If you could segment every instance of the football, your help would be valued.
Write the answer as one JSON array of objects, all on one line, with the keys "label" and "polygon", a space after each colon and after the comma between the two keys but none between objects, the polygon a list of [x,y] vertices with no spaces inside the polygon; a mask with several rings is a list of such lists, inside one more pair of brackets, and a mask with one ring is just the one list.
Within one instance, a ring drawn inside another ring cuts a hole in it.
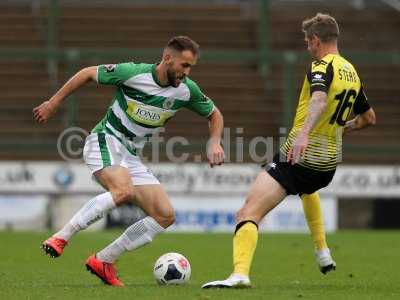
[{"label": "football", "polygon": [[189,262],[187,258],[182,255],[178,253],[166,253],[157,259],[153,271],[154,277],[157,282],[161,285],[166,285],[173,284],[178,285],[187,283],[189,281],[191,274],[191,267]]}]

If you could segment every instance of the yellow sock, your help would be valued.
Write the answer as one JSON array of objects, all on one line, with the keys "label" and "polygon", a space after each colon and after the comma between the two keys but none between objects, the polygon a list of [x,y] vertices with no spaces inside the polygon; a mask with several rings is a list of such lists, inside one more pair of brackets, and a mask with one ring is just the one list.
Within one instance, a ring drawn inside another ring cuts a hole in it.
[{"label": "yellow sock", "polygon": [[303,194],[301,197],[304,211],[305,215],[311,234],[316,250],[320,250],[328,247],[326,241],[325,231],[324,226],[323,219],[320,207],[320,198],[318,192],[311,194]]},{"label": "yellow sock", "polygon": [[258,235],[258,229],[256,224],[250,221],[245,222],[245,223],[238,229],[235,233],[233,240],[233,256],[234,272],[232,273],[239,274],[249,276],[249,273],[254,253],[257,245]]}]

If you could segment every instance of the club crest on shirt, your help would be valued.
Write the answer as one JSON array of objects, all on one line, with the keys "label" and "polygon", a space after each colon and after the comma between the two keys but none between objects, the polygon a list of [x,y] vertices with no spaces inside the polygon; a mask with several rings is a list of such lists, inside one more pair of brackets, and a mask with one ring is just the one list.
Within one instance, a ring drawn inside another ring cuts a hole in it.
[{"label": "club crest on shirt", "polygon": [[171,109],[173,106],[175,102],[174,98],[166,98],[163,104],[163,108],[166,109]]}]

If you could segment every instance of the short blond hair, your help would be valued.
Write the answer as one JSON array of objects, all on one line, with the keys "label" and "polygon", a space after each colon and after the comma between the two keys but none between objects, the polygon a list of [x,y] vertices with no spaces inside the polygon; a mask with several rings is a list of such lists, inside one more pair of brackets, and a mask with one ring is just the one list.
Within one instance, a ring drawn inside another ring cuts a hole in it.
[{"label": "short blond hair", "polygon": [[339,36],[339,27],[335,19],[331,16],[327,14],[317,13],[313,18],[305,19],[302,23],[302,29],[308,39],[314,35],[321,39],[322,42],[328,42],[337,40]]}]

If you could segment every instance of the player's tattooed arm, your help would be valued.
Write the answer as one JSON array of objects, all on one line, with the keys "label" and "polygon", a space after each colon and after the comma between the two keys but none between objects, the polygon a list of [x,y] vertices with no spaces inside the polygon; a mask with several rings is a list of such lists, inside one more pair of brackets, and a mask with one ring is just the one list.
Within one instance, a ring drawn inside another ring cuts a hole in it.
[{"label": "player's tattooed arm", "polygon": [[35,120],[40,123],[46,123],[57,111],[59,107],[66,98],[80,87],[90,81],[96,81],[97,71],[97,66],[88,67],[81,70],[68,80],[49,100],[45,101],[40,105],[34,108],[33,112]]},{"label": "player's tattooed arm", "polygon": [[321,115],[325,110],[327,105],[327,96],[326,92],[318,91],[313,92],[310,102],[309,109],[309,111],[307,117],[301,131],[304,134],[308,135],[314,127],[318,121]]},{"label": "player's tattooed arm", "polygon": [[371,125],[375,125],[376,121],[375,111],[371,108],[365,112],[361,114],[356,116],[354,119],[347,121],[344,127],[344,130],[345,134],[355,130],[359,130],[367,127]]},{"label": "player's tattooed arm", "polygon": [[322,114],[326,109],[327,103],[327,94],[322,91],[316,91],[312,93],[310,102],[309,109],[306,119],[303,126],[301,130],[294,141],[292,147],[289,151],[287,158],[287,161],[293,164],[298,163],[300,159],[304,154],[308,144],[309,138],[308,139],[309,134],[317,123],[319,119]]}]

